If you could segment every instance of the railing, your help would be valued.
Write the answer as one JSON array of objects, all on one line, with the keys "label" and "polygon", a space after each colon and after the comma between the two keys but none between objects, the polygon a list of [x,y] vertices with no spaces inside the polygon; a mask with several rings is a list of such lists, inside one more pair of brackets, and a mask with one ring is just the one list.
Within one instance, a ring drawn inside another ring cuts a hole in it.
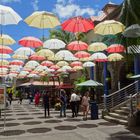
[{"label": "railing", "polygon": [[123,88],[118,91],[115,92],[109,95],[105,96],[104,97],[104,106],[105,110],[112,110],[128,102],[129,100],[130,102],[130,95],[132,96],[138,93],[139,91],[139,81],[135,81],[135,82]]}]

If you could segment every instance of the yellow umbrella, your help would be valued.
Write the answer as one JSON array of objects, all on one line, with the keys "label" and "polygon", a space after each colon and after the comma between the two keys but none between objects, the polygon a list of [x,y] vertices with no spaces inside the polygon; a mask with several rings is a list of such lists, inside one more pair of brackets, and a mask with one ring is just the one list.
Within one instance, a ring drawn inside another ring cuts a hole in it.
[{"label": "yellow umbrella", "polygon": [[15,54],[11,57],[15,59],[19,59],[23,60],[28,59],[28,56],[23,55],[19,55]]},{"label": "yellow umbrella", "polygon": [[5,60],[0,60],[0,66],[5,66],[9,65],[9,61]]},{"label": "yellow umbrella", "polygon": [[74,66],[73,69],[74,70],[78,71],[76,70],[82,70],[84,68],[81,66]]},{"label": "yellow umbrella", "polygon": [[48,58],[49,57],[53,57],[54,56],[54,52],[50,51],[52,50],[47,49],[43,49],[39,51],[36,53],[36,54],[40,56],[43,56]]},{"label": "yellow umbrella", "polygon": [[119,61],[123,59],[124,58],[121,54],[117,53],[113,53],[109,55],[108,56],[108,61]]},{"label": "yellow umbrella", "polygon": [[16,41],[8,35],[4,34],[0,35],[0,44],[3,45],[14,45],[12,44],[16,43]]},{"label": "yellow umbrella", "polygon": [[93,60],[89,57],[85,57],[87,58],[80,58],[79,61],[85,62]]},{"label": "yellow umbrella", "polygon": [[33,13],[28,17],[24,20],[28,25],[34,27],[42,29],[47,28],[53,28],[59,25],[60,25],[59,19],[52,13],[45,11],[37,11]]},{"label": "yellow umbrella", "polygon": [[55,56],[50,56],[52,57],[48,57],[47,59],[53,61],[58,61],[63,60],[63,58]]},{"label": "yellow umbrella", "polygon": [[101,42],[97,42],[90,44],[88,48],[88,51],[94,52],[103,51],[106,49],[107,49],[107,45]]},{"label": "yellow umbrella", "polygon": [[59,61],[56,65],[60,66],[58,67],[68,66],[70,64],[68,62],[64,61]]},{"label": "yellow umbrella", "polygon": [[100,23],[96,25],[94,29],[95,33],[103,35],[107,35],[111,34],[115,35],[116,34],[124,31],[125,27],[123,24],[117,21],[113,20],[107,20],[105,21]]}]

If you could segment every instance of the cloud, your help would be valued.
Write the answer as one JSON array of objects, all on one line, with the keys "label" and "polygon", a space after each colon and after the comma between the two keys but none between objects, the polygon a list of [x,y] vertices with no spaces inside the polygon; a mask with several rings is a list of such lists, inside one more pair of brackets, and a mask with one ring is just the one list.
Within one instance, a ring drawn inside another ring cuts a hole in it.
[{"label": "cloud", "polygon": [[33,6],[34,11],[36,11],[40,8],[38,6],[39,0],[34,0],[31,2],[32,8]]},{"label": "cloud", "polygon": [[0,4],[3,4],[15,2],[21,2],[21,0],[0,0]]},{"label": "cloud", "polygon": [[95,10],[94,9],[89,7],[83,8],[80,7],[82,6],[73,3],[73,0],[67,0],[69,1],[63,0],[57,0],[57,4],[56,2],[55,7],[53,10],[54,13],[55,11],[56,15],[57,13],[59,17],[65,19],[63,18],[68,18],[74,16],[80,16],[87,15],[91,16],[95,14]]}]

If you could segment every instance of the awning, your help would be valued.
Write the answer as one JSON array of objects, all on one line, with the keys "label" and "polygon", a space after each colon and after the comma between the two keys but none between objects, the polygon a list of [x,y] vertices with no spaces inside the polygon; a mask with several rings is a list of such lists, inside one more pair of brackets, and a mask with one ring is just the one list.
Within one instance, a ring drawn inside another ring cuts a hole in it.
[{"label": "awning", "polygon": [[68,84],[62,84],[58,87],[61,89],[70,89],[74,88],[74,85]]}]

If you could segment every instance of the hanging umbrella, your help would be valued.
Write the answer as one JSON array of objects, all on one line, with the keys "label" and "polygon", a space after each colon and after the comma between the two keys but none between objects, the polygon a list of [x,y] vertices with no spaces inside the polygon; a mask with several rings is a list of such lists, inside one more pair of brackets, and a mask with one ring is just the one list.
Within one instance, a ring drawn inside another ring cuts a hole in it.
[{"label": "hanging umbrella", "polygon": [[84,58],[80,58],[79,61],[83,62],[92,61],[91,57],[86,57]]},{"label": "hanging umbrella", "polygon": [[106,62],[108,59],[106,55],[104,53],[98,52],[99,53],[95,53],[90,56],[91,59],[97,62]]},{"label": "hanging umbrella", "polygon": [[47,57],[48,58],[49,57],[53,57],[54,56],[54,52],[48,49],[42,49],[36,53],[37,55]]},{"label": "hanging umbrella", "polygon": [[76,70],[82,70],[84,68],[81,66],[74,66],[73,69],[74,70],[78,71]]},{"label": "hanging umbrella", "polygon": [[23,60],[28,59],[28,56],[23,55],[19,55],[15,54],[11,57],[15,59],[19,59]]},{"label": "hanging umbrella", "polygon": [[31,72],[32,70],[32,68],[26,67],[25,68],[24,66],[23,71]]},{"label": "hanging umbrella", "polygon": [[36,54],[34,54],[30,56],[29,59],[32,60],[41,61],[47,59],[43,56],[40,56]]},{"label": "hanging umbrella", "polygon": [[59,66],[59,67],[68,66],[70,64],[68,62],[64,61],[60,61],[57,63],[55,64]]},{"label": "hanging umbrella", "polygon": [[120,53],[125,52],[125,47],[123,45],[119,44],[113,44],[111,45],[105,50],[109,53]]},{"label": "hanging umbrella", "polygon": [[22,46],[27,47],[37,48],[41,46],[43,46],[43,42],[37,38],[30,36],[26,37],[25,37],[21,39],[20,39],[18,43]]},{"label": "hanging umbrella", "polygon": [[45,66],[40,65],[36,67],[35,70],[36,71],[41,72],[47,69],[47,67]]},{"label": "hanging umbrella", "polygon": [[30,73],[27,71],[21,71],[20,74],[22,75],[26,75]]},{"label": "hanging umbrella", "polygon": [[27,56],[31,55],[35,53],[32,49],[28,48],[20,47],[22,48],[18,48],[14,53],[17,55],[20,55]]},{"label": "hanging umbrella", "polygon": [[58,39],[50,39],[46,41],[45,40],[43,47],[49,49],[60,49],[65,48],[66,44],[62,41]]},{"label": "hanging umbrella", "polygon": [[104,21],[96,25],[94,29],[95,33],[103,35],[108,35],[112,34],[115,35],[116,34],[124,31],[125,27],[123,24],[117,21],[113,20],[107,20],[105,21]]},{"label": "hanging umbrella", "polygon": [[47,58],[48,60],[53,61],[59,61],[63,60],[63,58],[55,56],[51,56]]},{"label": "hanging umbrella", "polygon": [[16,41],[8,35],[4,34],[0,35],[0,43],[2,46],[5,45],[12,45],[16,43]]},{"label": "hanging umbrella", "polygon": [[0,59],[10,59],[12,57],[8,54],[1,54],[0,52]]},{"label": "hanging umbrella", "polygon": [[69,71],[73,69],[69,66],[64,66],[60,69],[63,71]]},{"label": "hanging umbrella", "polygon": [[64,60],[67,61],[77,61],[79,59],[74,56],[69,56],[71,57],[65,57]]},{"label": "hanging umbrella", "polygon": [[117,53],[113,53],[113,54],[108,55],[108,61],[119,61],[123,59],[124,58],[121,54]]},{"label": "hanging umbrella", "polygon": [[73,55],[70,51],[66,50],[62,50],[58,51],[55,55],[56,57],[60,57],[60,58],[64,59],[68,57],[73,57]]},{"label": "hanging umbrella", "polygon": [[13,51],[10,47],[6,46],[0,46],[0,53],[3,54],[8,54],[13,53]]},{"label": "hanging umbrella", "polygon": [[96,65],[92,62],[85,62],[83,65],[83,67],[92,67]]},{"label": "hanging umbrella", "polygon": [[31,60],[32,61],[28,61],[25,65],[25,67],[32,68],[34,68],[40,65],[39,64],[37,61]]},{"label": "hanging umbrella", "polygon": [[27,77],[32,78],[39,78],[39,75],[35,74],[30,74],[28,75],[27,76]]},{"label": "hanging umbrella", "polygon": [[0,60],[0,66],[5,66],[9,65],[9,61],[5,60]]},{"label": "hanging umbrella", "polygon": [[89,80],[84,82],[83,82],[79,84],[76,85],[79,86],[83,86],[94,87],[95,85],[95,87],[99,86],[103,86],[103,84],[93,80]]},{"label": "hanging umbrella", "polygon": [[73,55],[78,58],[82,58],[89,57],[91,55],[87,52],[83,51],[79,51]]},{"label": "hanging umbrella", "polygon": [[24,62],[20,60],[14,60],[10,62],[10,65],[16,65],[20,66],[24,65]]},{"label": "hanging umbrella", "polygon": [[94,52],[105,51],[103,50],[107,49],[107,45],[101,42],[96,42],[91,44],[90,44],[88,48],[88,51],[90,52]]},{"label": "hanging umbrella", "polygon": [[94,27],[94,25],[92,21],[88,19],[78,16],[79,17],[74,17],[69,19],[65,21],[63,21],[65,22],[61,24],[62,28],[62,30],[63,30],[75,33],[80,32],[86,32],[93,29]]},{"label": "hanging umbrella", "polygon": [[44,61],[40,64],[43,66],[45,66],[49,67],[53,65],[54,65],[54,63],[50,61]]},{"label": "hanging umbrella", "polygon": [[76,66],[82,66],[82,62],[78,61],[74,61],[76,62],[73,62],[69,65],[73,67]]},{"label": "hanging umbrella", "polygon": [[60,67],[56,65],[52,65],[50,68],[50,69],[57,70],[60,68]]}]

